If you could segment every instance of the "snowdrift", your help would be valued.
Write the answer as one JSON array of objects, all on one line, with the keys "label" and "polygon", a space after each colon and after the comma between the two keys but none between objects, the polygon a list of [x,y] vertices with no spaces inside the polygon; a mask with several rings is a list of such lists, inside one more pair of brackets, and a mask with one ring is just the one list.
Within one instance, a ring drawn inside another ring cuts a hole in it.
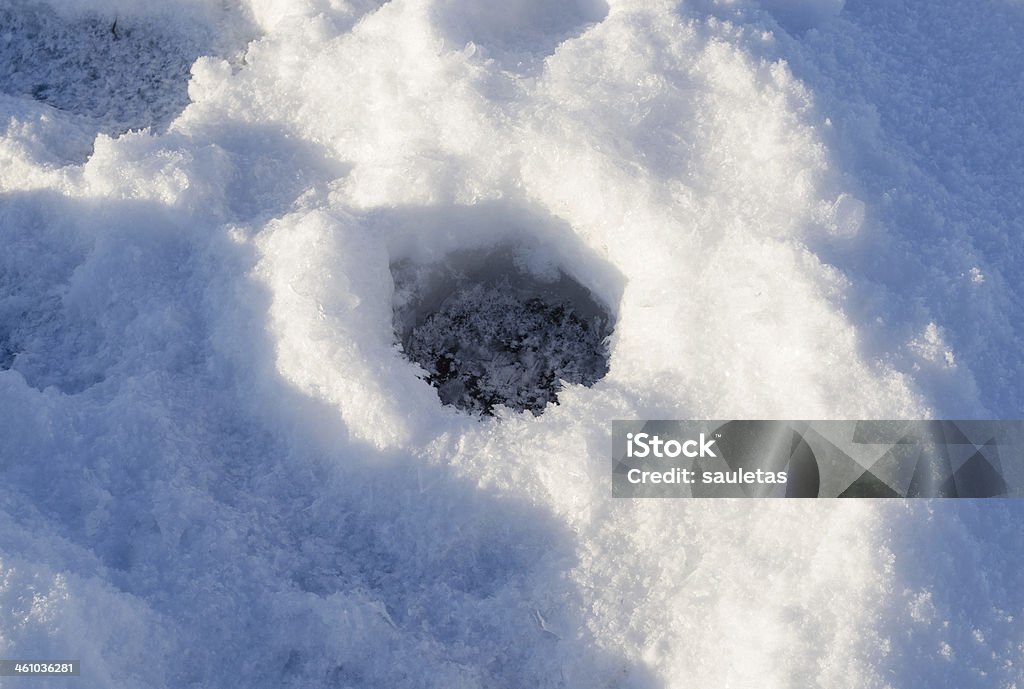
[{"label": "snowdrift", "polygon": [[[609,422],[617,418],[897,418],[1018,416],[1022,408],[1021,219],[1020,3],[884,2],[586,0],[477,3],[458,0],[215,0],[11,2],[0,5],[0,523],[0,657],[80,659],[87,687],[851,687],[1022,686],[1021,509],[1014,505],[611,500]],[[396,308],[430,299],[431,279],[401,281],[394,266],[438,266],[460,251],[497,252],[512,244],[521,274],[572,285],[607,316],[606,370],[578,385],[566,380],[538,415],[497,405],[483,418],[444,403],[396,335]]]}]

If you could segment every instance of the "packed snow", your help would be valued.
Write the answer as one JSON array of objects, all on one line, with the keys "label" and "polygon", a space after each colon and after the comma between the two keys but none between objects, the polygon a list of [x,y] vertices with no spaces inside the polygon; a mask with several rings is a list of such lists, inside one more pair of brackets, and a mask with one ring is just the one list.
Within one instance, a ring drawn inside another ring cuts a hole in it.
[{"label": "packed snow", "polygon": [[[612,418],[1020,418],[1024,405],[1022,228],[1024,7],[1018,0],[592,0],[480,2],[469,0],[0,0],[0,658],[81,660],[82,678],[0,678],[0,687],[393,687],[852,688],[1024,687],[1024,531],[1018,502],[612,500],[610,462]],[[427,276],[463,251],[490,252],[516,245],[523,273],[576,286],[607,317],[606,373],[558,384],[557,404],[495,406],[483,417],[444,403],[395,330],[405,304],[433,298],[396,278],[395,265]]]}]

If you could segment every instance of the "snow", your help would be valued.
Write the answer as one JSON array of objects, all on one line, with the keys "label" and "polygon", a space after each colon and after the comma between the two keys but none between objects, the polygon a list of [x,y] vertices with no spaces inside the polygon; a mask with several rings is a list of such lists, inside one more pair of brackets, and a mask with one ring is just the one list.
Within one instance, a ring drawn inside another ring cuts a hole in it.
[{"label": "snow", "polygon": [[[60,1],[0,1],[0,487],[0,658],[80,658],[83,686],[98,687],[886,687],[1023,686],[1020,508],[1015,502],[612,501],[608,437],[612,418],[1011,418],[1022,413],[1021,214],[1020,4],[897,1],[641,0],[480,3],[445,0]],[[444,404],[395,342],[396,263],[426,272],[460,250],[492,251],[513,243],[529,273],[569,276],[611,315],[608,373],[590,387],[566,384],[540,416],[501,408],[483,420]]]},{"label": "snow", "polygon": [[822,28],[840,13],[844,6],[846,0],[761,0],[760,6],[769,12],[773,18],[787,30],[800,33],[812,29]]}]

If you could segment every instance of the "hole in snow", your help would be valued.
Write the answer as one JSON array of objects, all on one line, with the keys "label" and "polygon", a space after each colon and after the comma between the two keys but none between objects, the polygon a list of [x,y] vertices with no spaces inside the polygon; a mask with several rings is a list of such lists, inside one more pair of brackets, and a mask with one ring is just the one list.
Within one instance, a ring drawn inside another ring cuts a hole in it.
[{"label": "hole in snow", "polygon": [[391,265],[395,286],[394,322],[396,335],[407,357],[426,372],[425,379],[436,388],[442,402],[476,414],[492,415],[496,405],[539,415],[549,403],[555,403],[563,382],[591,386],[608,372],[608,339],[613,327],[609,311],[582,285],[534,250],[507,245],[492,251],[457,251],[438,264],[422,265],[406,260]]}]

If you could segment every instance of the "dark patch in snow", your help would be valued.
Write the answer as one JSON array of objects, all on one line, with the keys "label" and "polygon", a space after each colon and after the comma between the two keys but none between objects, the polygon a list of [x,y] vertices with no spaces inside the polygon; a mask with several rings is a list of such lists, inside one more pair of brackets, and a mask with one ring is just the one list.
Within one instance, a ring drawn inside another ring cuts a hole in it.
[{"label": "dark patch in snow", "polygon": [[[396,310],[396,330],[407,357],[426,371],[425,379],[436,388],[442,402],[477,414],[493,415],[495,407],[503,405],[518,411],[528,410],[538,416],[549,403],[558,403],[557,395],[564,382],[591,386],[608,372],[607,338],[611,333],[611,317],[578,282],[561,272],[535,277],[516,264],[513,250],[501,250],[484,259],[460,257],[452,271],[435,278],[432,289],[423,284],[409,314]],[[409,276],[416,271],[402,264],[394,269],[398,290],[408,289]]]}]

